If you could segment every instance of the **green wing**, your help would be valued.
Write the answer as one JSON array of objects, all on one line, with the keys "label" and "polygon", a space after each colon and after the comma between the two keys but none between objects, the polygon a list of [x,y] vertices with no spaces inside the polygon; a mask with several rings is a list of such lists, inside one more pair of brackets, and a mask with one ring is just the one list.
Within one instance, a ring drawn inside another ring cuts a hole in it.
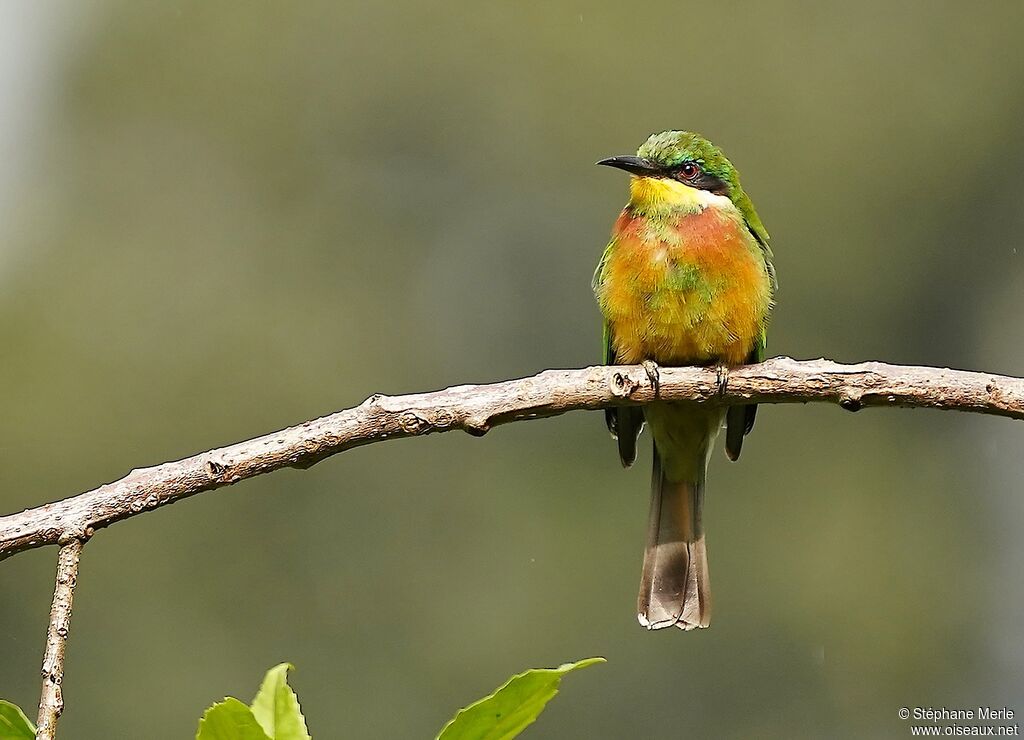
[{"label": "green wing", "polygon": [[[754,425],[757,409],[757,404],[730,406],[726,418],[726,452],[729,458],[735,461],[740,455],[744,436],[750,432]],[[749,230],[761,249],[771,284],[771,291],[773,298],[777,288],[777,280],[772,260],[773,256],[769,243],[769,235],[751,206],[746,223]],[[767,327],[762,329],[759,340],[746,360],[747,364],[762,362],[765,358],[767,342]]]},{"label": "green wing", "polygon": [[[757,409],[757,404],[729,406],[726,416],[726,452],[728,457],[735,462],[739,457],[745,435],[749,434],[754,425]],[[766,337],[763,331],[761,338],[747,359],[747,364],[761,362],[764,358]]]},{"label": "green wing", "polygon": [[[620,460],[623,466],[628,468],[636,461],[637,453],[637,440],[644,427],[644,417],[643,408],[638,406],[606,407],[605,412],[606,425],[613,438],[617,440],[618,449]],[[610,327],[606,322],[604,326],[604,364],[609,365],[617,364]]]},{"label": "green wing", "polygon": [[[619,455],[622,465],[628,468],[635,462],[637,455],[637,441],[644,425],[643,407],[624,407],[605,408],[606,425],[613,438],[617,440]],[[606,320],[603,325],[603,364],[608,365],[618,364],[611,328]],[[603,280],[603,270],[609,254],[615,243],[613,239],[606,248],[595,271],[592,282],[592,287],[596,294]]]}]

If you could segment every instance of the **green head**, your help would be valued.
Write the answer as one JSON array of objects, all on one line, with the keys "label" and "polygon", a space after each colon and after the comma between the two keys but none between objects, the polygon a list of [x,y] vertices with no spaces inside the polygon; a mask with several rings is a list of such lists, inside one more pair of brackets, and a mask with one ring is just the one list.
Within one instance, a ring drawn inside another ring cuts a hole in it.
[{"label": "green head", "polygon": [[619,156],[601,160],[598,164],[610,166],[624,170],[639,178],[665,179],[674,180],[688,187],[728,197],[743,215],[751,230],[762,244],[767,244],[768,235],[751,202],[741,186],[738,171],[720,149],[700,134],[683,131],[667,131],[651,135],[638,150],[636,156]]}]

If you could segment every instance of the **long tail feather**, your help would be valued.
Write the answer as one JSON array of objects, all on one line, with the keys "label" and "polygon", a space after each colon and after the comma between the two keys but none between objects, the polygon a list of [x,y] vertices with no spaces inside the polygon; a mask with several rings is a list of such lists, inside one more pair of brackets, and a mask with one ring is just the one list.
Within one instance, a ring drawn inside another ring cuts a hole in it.
[{"label": "long tail feather", "polygon": [[671,481],[666,477],[658,451],[655,446],[648,536],[638,600],[638,619],[648,630],[676,626],[685,630],[708,626],[711,612],[711,600],[708,565],[702,519],[704,488],[703,466],[693,481]]}]

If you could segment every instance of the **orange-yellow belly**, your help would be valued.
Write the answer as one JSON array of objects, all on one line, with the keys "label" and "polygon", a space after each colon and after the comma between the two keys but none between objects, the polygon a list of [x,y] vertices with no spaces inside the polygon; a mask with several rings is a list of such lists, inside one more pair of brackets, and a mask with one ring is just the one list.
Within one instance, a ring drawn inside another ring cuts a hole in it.
[{"label": "orange-yellow belly", "polygon": [[678,216],[670,221],[651,221],[626,209],[615,224],[614,241],[604,261],[597,296],[609,326],[617,361],[627,364],[649,359],[665,364],[744,364],[761,335],[771,307],[771,284],[766,265],[758,246],[737,214],[709,207],[698,213]]}]

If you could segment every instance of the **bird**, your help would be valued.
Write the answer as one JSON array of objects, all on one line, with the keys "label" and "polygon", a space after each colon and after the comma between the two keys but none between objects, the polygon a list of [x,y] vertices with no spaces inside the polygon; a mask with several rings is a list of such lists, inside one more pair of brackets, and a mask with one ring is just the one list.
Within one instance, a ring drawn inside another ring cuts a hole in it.
[{"label": "bird", "polygon": [[[658,365],[734,367],[764,360],[768,326],[777,286],[768,233],[740,182],[738,171],[720,149],[700,134],[675,130],[652,134],[634,155],[614,156],[596,163],[629,172],[629,201],[613,225],[611,238],[600,259],[591,284],[603,317],[604,364],[646,364],[649,372]],[[605,409],[606,423],[617,444],[621,464],[628,469],[636,460],[638,438],[645,424],[650,427],[654,450],[648,529],[637,608],[639,624],[652,630],[675,626],[687,631],[709,626],[712,604],[702,509],[708,460],[724,421],[726,456],[735,461],[755,421],[756,404],[728,406],[656,401],[643,406],[627,406]]]}]

